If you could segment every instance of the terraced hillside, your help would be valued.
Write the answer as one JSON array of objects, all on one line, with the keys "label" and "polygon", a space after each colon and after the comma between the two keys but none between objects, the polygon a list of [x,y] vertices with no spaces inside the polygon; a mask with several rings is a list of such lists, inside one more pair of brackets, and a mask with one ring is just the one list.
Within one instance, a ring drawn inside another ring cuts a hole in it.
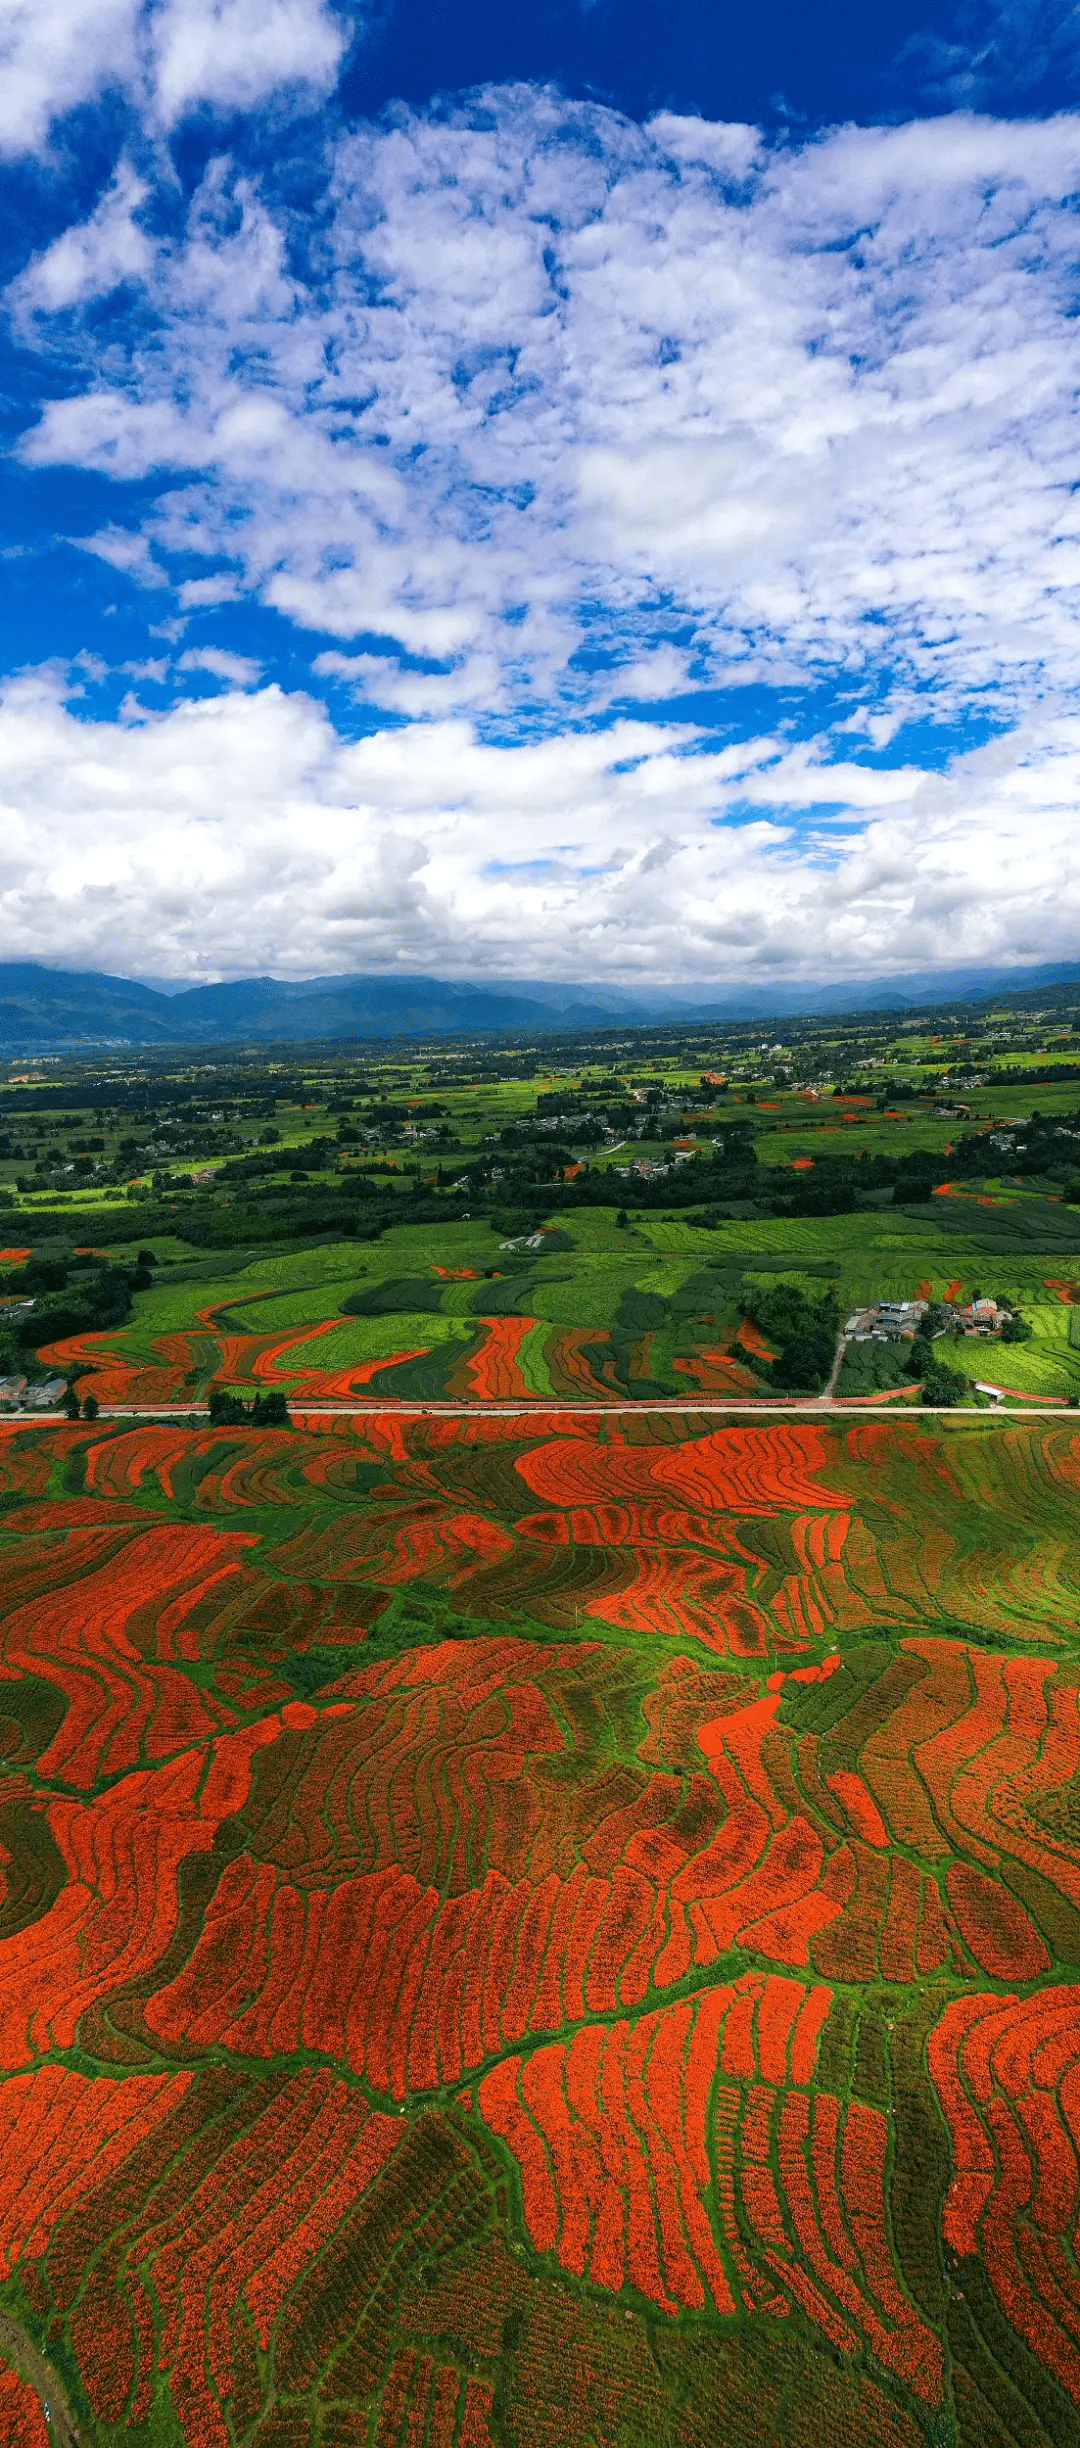
[{"label": "terraced hillside", "polygon": [[872,2442],[872,2448],[1058,2448],[1080,2428],[1077,2146],[1080,2141],[1080,1433],[1059,1422],[744,1423],[553,1412],[524,1419],[379,1417],[274,1431],[125,1423],[0,1430],[0,2152],[4,2439],[39,2443],[50,2372],[82,2441],[104,2448],[539,2448],[540,2443]]}]

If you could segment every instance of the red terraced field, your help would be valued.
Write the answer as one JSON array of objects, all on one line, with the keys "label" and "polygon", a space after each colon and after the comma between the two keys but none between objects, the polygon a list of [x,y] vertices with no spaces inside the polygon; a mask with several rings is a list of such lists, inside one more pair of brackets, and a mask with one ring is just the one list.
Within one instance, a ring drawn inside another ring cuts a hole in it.
[{"label": "red terraced field", "polygon": [[538,1321],[530,1317],[482,1317],[479,1322],[485,1330],[485,1339],[479,1351],[464,1363],[464,1370],[470,1392],[481,1400],[513,1400],[532,1399],[532,1393],[522,1374],[517,1357],[522,1344]]},{"label": "red terraced field", "polygon": [[[879,2448],[920,2448],[933,2431],[984,2448],[993,2374],[1006,2365],[1013,2442],[1067,2439],[1080,2409],[1080,2308],[1077,2303],[1080,1667],[1076,1651],[1080,1436],[1066,1424],[978,1431],[746,1424],[579,1418],[541,1408],[533,1419],[387,1417],[276,1430],[9,1424],[0,1435],[0,2117],[7,2198],[0,2294],[31,2338],[62,2338],[88,2437],[135,2436],[162,2402],[183,2448],[350,2448],[355,2439],[502,2448],[539,2406],[553,2442],[582,2372],[606,2392],[573,2417],[599,2443],[640,2435],[698,2448],[757,2353],[747,2404],[811,2402],[825,2370],[832,2418]],[[510,1370],[531,1321],[510,1318],[467,1365]],[[253,1337],[263,1384],[297,1344]]]}]

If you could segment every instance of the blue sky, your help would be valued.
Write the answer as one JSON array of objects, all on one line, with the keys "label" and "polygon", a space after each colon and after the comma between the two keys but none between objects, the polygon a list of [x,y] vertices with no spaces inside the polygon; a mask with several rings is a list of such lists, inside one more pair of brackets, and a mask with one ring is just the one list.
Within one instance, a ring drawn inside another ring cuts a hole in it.
[{"label": "blue sky", "polygon": [[546,0],[528,10],[384,0],[370,10],[299,0],[0,0],[4,471],[0,637],[0,956],[180,978],[370,970],[732,983],[1074,957],[1078,914],[1080,19],[1057,0],[855,7]]}]

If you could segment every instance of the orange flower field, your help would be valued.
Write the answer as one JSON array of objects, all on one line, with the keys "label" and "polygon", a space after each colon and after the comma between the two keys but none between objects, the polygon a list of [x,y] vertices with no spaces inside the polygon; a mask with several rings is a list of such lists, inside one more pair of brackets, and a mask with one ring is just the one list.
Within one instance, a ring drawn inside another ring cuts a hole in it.
[{"label": "orange flower field", "polygon": [[[1080,2436],[1080,1441],[1065,1418],[1033,1423],[750,1422],[564,1414],[539,1404],[523,1418],[376,1416],[267,1429],[122,1422],[0,1426],[0,2354],[0,2440],[41,2448],[43,2370],[55,2371],[83,2442],[140,2448],[538,2448],[541,2442],[867,2441],[874,2448],[1058,2448]],[[490,1398],[513,1389],[527,1320],[501,1320],[471,1369]]]}]

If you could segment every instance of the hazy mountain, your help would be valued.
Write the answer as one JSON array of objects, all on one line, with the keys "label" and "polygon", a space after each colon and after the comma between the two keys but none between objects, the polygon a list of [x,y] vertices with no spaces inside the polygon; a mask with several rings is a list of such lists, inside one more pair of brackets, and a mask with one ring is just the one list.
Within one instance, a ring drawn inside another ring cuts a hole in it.
[{"label": "hazy mountain", "polygon": [[111,1046],[267,1044],[291,1041],[590,1030],[625,1024],[760,1020],[911,1008],[1057,989],[1080,978],[1080,963],[1058,963],[1028,969],[925,972],[859,981],[727,988],[697,982],[632,990],[596,984],[530,980],[448,981],[425,977],[345,975],[288,981],[260,978],[194,987],[138,982],[94,972],[64,971],[22,962],[0,965],[0,1050],[6,1055],[89,1050]]}]

